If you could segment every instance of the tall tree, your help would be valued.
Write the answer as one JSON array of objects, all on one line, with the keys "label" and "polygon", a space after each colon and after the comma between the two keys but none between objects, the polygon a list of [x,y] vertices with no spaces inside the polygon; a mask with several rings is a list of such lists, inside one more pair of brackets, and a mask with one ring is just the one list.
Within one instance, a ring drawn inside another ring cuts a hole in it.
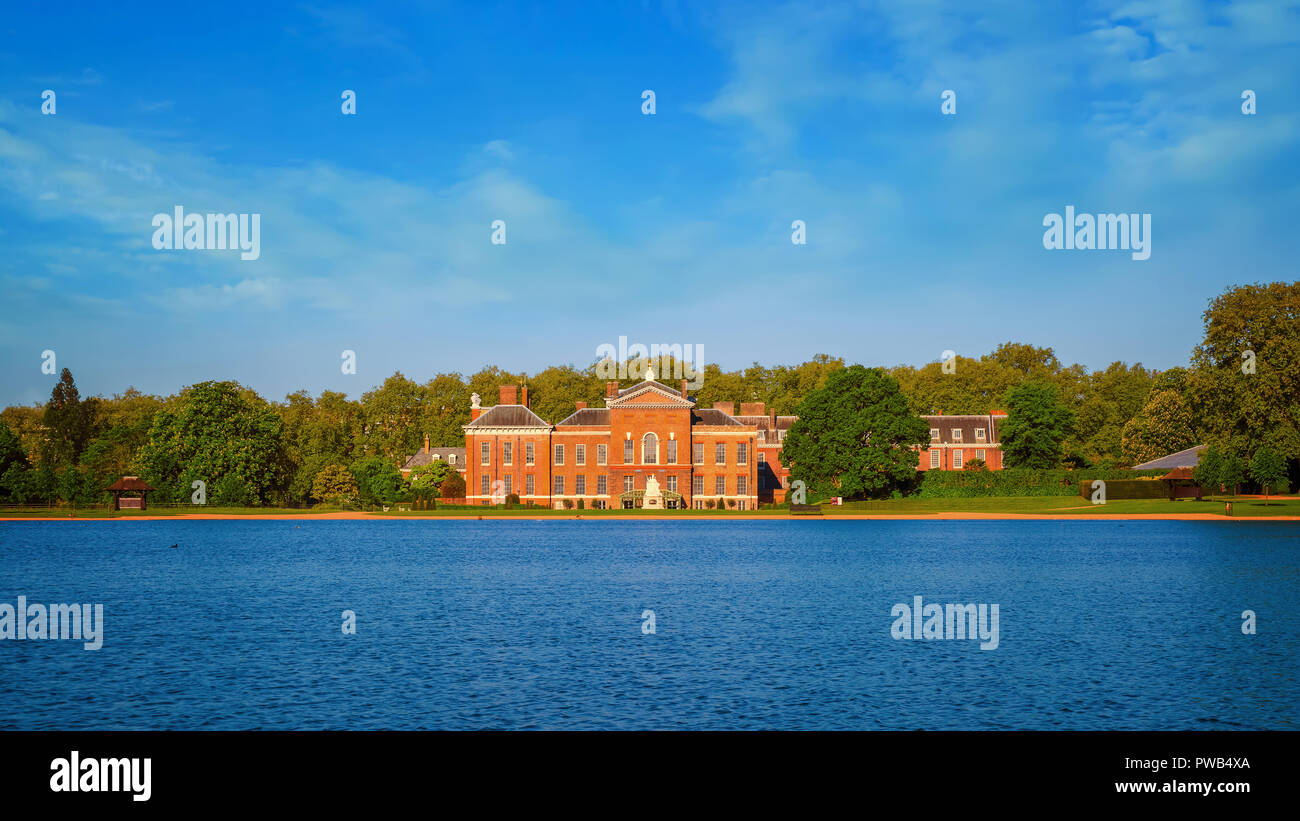
[{"label": "tall tree", "polygon": [[1268,504],[1268,495],[1270,491],[1288,490],[1287,474],[1285,460],[1282,455],[1268,447],[1261,447],[1254,455],[1251,461],[1250,471],[1253,479],[1260,484],[1265,494],[1265,504]]},{"label": "tall tree", "polygon": [[1008,467],[1049,469],[1059,467],[1063,453],[1062,444],[1070,433],[1073,423],[1073,413],[1058,400],[1057,389],[1048,382],[1031,381],[1011,389],[1006,398],[1008,417],[999,428],[1002,452]]},{"label": "tall tree", "polygon": [[1132,463],[1144,462],[1186,449],[1197,444],[1189,408],[1180,395],[1173,390],[1155,391],[1139,414],[1123,426],[1123,456]]},{"label": "tall tree", "polygon": [[93,434],[96,404],[94,399],[82,401],[70,370],[64,367],[59,381],[52,390],[51,397],[44,410],[43,424],[46,430],[45,445],[42,449],[42,460],[56,467],[76,464]]},{"label": "tall tree", "polygon": [[833,489],[848,497],[879,496],[914,481],[918,459],[917,447],[928,441],[928,424],[910,410],[897,382],[881,369],[857,365],[830,373],[823,388],[812,390],[797,408],[798,420],[790,429],[783,444],[783,460],[791,466],[792,479],[805,481],[814,492],[829,492]]}]

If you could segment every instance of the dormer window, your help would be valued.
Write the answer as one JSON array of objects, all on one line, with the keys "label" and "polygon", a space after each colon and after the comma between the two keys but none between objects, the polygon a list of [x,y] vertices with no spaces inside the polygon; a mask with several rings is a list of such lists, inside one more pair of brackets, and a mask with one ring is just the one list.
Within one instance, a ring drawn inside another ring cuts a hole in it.
[{"label": "dormer window", "polygon": [[962,432],[960,428],[952,428],[951,431],[952,440],[954,443],[958,443],[962,442]]},{"label": "dormer window", "polygon": [[930,429],[930,437],[932,442],[938,442],[940,438],[940,429]]},{"label": "dormer window", "polygon": [[977,442],[986,442],[986,428],[975,428],[975,437]]}]

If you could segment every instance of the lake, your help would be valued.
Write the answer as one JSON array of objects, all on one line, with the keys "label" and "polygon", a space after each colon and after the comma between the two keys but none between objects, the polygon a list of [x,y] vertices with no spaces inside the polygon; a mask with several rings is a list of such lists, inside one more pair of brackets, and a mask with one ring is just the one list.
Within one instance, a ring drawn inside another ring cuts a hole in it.
[{"label": "lake", "polygon": [[[0,640],[0,727],[11,729],[673,729],[1297,729],[1300,725],[1300,524],[1144,521],[385,521],[0,522],[0,603],[102,603],[103,648],[85,651],[82,641]],[[998,605],[998,647],[983,651],[980,639],[896,639],[893,607],[923,602]],[[1255,611],[1257,634],[1242,633],[1244,610]],[[355,612],[355,635],[342,632],[344,610]]]}]

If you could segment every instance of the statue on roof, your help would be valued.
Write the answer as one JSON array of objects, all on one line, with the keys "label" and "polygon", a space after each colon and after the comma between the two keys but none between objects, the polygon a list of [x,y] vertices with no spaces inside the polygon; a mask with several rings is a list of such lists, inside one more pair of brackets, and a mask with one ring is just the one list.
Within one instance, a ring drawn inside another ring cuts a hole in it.
[{"label": "statue on roof", "polygon": [[477,393],[471,393],[471,409],[480,409],[481,396]]},{"label": "statue on roof", "polygon": [[648,365],[645,375],[645,381],[654,381],[655,377],[654,370],[652,365]]}]

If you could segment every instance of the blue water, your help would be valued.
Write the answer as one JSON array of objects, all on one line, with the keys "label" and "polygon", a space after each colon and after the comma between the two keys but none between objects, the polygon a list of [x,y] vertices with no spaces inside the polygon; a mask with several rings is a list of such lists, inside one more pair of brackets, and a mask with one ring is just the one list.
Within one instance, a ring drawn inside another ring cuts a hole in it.
[{"label": "blue water", "polygon": [[[104,648],[88,652],[76,641],[0,641],[0,729],[718,728],[867,729],[1211,729],[1300,727],[1300,526],[1282,523],[976,521],[606,522],[588,521],[186,521],[0,524],[0,602],[103,603]],[[971,640],[893,640],[891,608],[918,595],[931,603],[998,603],[1000,647],[984,652]],[[1256,611],[1258,634],[1243,635],[1241,612]],[[355,636],[340,631],[345,608],[358,616]],[[642,611],[654,610],[656,633],[642,633]]]}]

